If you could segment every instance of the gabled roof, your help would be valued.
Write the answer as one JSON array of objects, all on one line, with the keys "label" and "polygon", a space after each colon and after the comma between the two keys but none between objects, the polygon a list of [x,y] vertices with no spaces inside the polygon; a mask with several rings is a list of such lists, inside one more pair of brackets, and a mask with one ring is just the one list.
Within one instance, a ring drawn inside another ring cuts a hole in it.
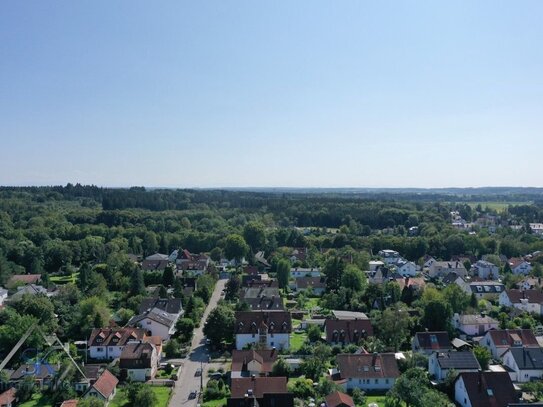
[{"label": "gabled roof", "polygon": [[434,349],[437,350],[441,350],[450,349],[451,347],[450,339],[448,333],[444,331],[437,331],[435,332],[416,332],[415,336],[421,349],[430,350]]},{"label": "gabled roof", "polygon": [[377,354],[373,354],[338,354],[336,358],[341,379],[354,378],[395,378],[401,376],[394,353],[385,353]]},{"label": "gabled roof", "polygon": [[145,336],[145,329],[127,327],[125,328],[94,328],[92,331],[88,341],[88,346],[106,346],[110,345],[119,346],[123,346],[130,341],[141,341]]},{"label": "gabled roof", "polygon": [[110,372],[108,370],[104,370],[102,374],[93,385],[92,387],[102,395],[105,399],[109,399],[109,398],[113,393],[118,383],[118,379]]},{"label": "gabled roof", "polygon": [[477,314],[465,314],[459,316],[459,321],[461,325],[477,325],[484,324],[486,325],[497,324],[500,322],[495,319],[491,317],[485,315]]},{"label": "gabled roof", "polygon": [[182,304],[181,299],[175,298],[171,299],[157,298],[146,298],[142,300],[142,301],[138,311],[140,314],[145,312],[147,310],[154,308],[164,311],[171,314],[178,314],[182,309]]},{"label": "gabled roof", "polygon": [[329,342],[340,342],[351,343],[356,342],[368,336],[373,336],[373,328],[369,319],[340,320],[332,319],[326,319],[325,324],[326,340]]},{"label": "gabled roof", "polygon": [[169,260],[169,256],[165,254],[157,253],[154,254],[146,257],[145,260],[152,261]]},{"label": "gabled roof", "polygon": [[518,400],[516,394],[513,384],[507,372],[463,372],[458,375],[456,381],[462,379],[469,399],[472,407],[507,407],[509,404]]},{"label": "gabled roof", "polygon": [[39,274],[14,274],[10,279],[8,283],[9,284],[18,283],[16,282],[21,282],[25,284],[34,284],[38,283],[41,279],[41,275]]},{"label": "gabled roof", "polygon": [[338,310],[332,310],[332,315],[338,320],[346,320],[365,319],[369,319],[367,315],[365,313],[361,312],[348,311]]},{"label": "gabled roof", "polygon": [[269,333],[291,333],[292,329],[292,322],[290,312],[284,311],[240,311],[235,314],[236,318],[235,331],[236,334],[256,333],[260,328],[267,328]]},{"label": "gabled roof", "polygon": [[127,325],[134,326],[146,319],[149,319],[167,327],[172,328],[176,320],[172,315],[163,311],[153,309],[151,311],[132,317],[129,321]]},{"label": "gabled roof", "polygon": [[231,397],[236,399],[243,398],[251,392],[257,398],[263,398],[263,394],[273,394],[288,393],[287,386],[287,377],[255,377],[253,378],[235,378],[231,379]]},{"label": "gabled roof", "polygon": [[526,262],[527,264],[528,262],[523,258],[512,258],[508,260],[508,262],[511,268],[513,269]]},{"label": "gabled roof", "polygon": [[240,296],[243,299],[255,298],[266,297],[271,298],[273,297],[280,298],[280,292],[278,287],[265,287],[259,286],[261,287],[251,287],[242,289]]},{"label": "gabled roof", "polygon": [[520,303],[522,299],[527,299],[529,303],[543,304],[543,292],[539,290],[533,289],[523,290],[513,289],[509,289],[511,290],[506,290],[506,294],[510,300],[513,304]]},{"label": "gabled roof", "polygon": [[76,399],[69,399],[71,400],[67,400],[63,401],[60,407],[76,407],[78,403],[78,400]]},{"label": "gabled roof", "polygon": [[352,398],[348,395],[344,393],[337,391],[328,395],[325,399],[326,407],[335,407],[345,405],[351,407],[355,407],[355,404]]},{"label": "gabled roof", "polygon": [[258,298],[245,298],[241,299],[241,302],[248,304],[252,310],[266,310],[270,311],[277,310],[284,310],[283,298],[279,297],[262,297]]},{"label": "gabled roof", "polygon": [[2,406],[12,404],[16,401],[16,388],[13,387],[9,389],[0,394],[0,406]]},{"label": "gabled roof", "polygon": [[437,358],[437,362],[441,369],[474,369],[476,370],[481,368],[477,360],[474,355],[471,351],[450,351],[446,352],[433,353]]},{"label": "gabled roof", "polygon": [[511,347],[506,353],[510,352],[520,370],[539,370],[543,369],[543,348],[517,348]]},{"label": "gabled roof", "polygon": [[302,278],[297,278],[295,282],[297,288],[300,289],[308,289],[319,288],[323,289],[326,288],[326,284],[325,279],[324,277],[300,277]]},{"label": "gabled roof", "polygon": [[40,364],[37,366],[33,364],[23,364],[16,370],[11,374],[10,379],[13,380],[18,380],[23,378],[27,376],[31,376],[37,379],[42,379],[51,378],[56,375],[56,367],[52,365]]},{"label": "gabled roof", "polygon": [[261,366],[260,373],[271,373],[273,365],[277,359],[278,353],[275,349],[269,350],[232,350],[232,365],[231,370],[234,372],[242,372],[247,368],[247,364],[253,361],[257,361]]},{"label": "gabled roof", "polygon": [[510,347],[515,345],[516,342],[521,344],[517,346],[534,347],[539,347],[537,340],[532,330],[528,329],[496,329],[494,330],[490,330],[487,334],[495,345],[497,347]]}]

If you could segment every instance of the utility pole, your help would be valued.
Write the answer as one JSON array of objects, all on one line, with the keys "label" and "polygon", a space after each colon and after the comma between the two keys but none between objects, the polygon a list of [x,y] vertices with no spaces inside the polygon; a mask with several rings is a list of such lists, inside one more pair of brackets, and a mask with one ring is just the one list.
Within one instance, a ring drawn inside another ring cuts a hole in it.
[{"label": "utility pole", "polygon": [[203,368],[203,361],[201,361],[201,367],[200,384],[200,392],[204,391],[203,390],[203,373],[204,375]]}]

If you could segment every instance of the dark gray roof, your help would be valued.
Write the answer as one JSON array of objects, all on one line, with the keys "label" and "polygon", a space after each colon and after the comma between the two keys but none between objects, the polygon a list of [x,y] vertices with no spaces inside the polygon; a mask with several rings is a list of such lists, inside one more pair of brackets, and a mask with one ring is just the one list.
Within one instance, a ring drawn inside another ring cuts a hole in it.
[{"label": "dark gray roof", "polygon": [[543,369],[543,348],[510,348],[509,352],[510,351],[519,369],[524,370]]},{"label": "dark gray roof", "polygon": [[466,351],[458,352],[453,351],[449,352],[445,352],[439,353],[437,359],[439,366],[443,369],[480,369],[480,365],[474,355],[471,351]]},{"label": "dark gray roof", "polygon": [[139,314],[143,313],[148,310],[155,308],[172,314],[178,314],[182,309],[182,304],[181,299],[173,298],[175,299],[145,298],[142,302],[139,308]]}]

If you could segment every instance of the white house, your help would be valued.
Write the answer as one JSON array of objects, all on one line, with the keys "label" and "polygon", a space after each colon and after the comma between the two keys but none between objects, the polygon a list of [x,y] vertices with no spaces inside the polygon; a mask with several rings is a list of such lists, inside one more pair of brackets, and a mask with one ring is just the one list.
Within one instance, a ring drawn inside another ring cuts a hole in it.
[{"label": "white house", "polygon": [[503,354],[503,363],[508,369],[509,367],[511,379],[515,382],[525,383],[534,380],[540,380],[543,376],[543,349],[539,348],[534,348],[512,347]]},{"label": "white house", "polygon": [[539,235],[543,235],[543,223],[530,223],[529,225],[532,232],[533,233]]},{"label": "white house", "polygon": [[369,271],[375,271],[379,268],[383,266],[384,266],[385,263],[379,260],[371,260],[373,261],[369,261]]},{"label": "white house", "polygon": [[481,368],[477,360],[471,351],[464,351],[460,352],[452,351],[446,352],[433,352],[430,356],[428,362],[428,369],[430,376],[434,377],[437,381],[444,381],[450,371],[453,371],[457,373],[466,372],[478,372]]},{"label": "white house", "polygon": [[396,264],[397,269],[396,270],[400,275],[405,276],[403,277],[410,276],[411,277],[416,275],[417,271],[417,267],[414,262],[405,261],[401,261]]},{"label": "white house", "polygon": [[484,279],[497,280],[499,277],[499,267],[487,261],[479,260],[472,267],[472,271],[480,278]]},{"label": "white house", "polygon": [[360,389],[364,391],[385,391],[391,388],[400,374],[396,358],[394,353],[374,353],[372,354],[340,354],[336,356],[338,368],[332,375],[332,379],[341,383],[345,390]]},{"label": "white house", "polygon": [[465,293],[471,296],[473,294],[478,299],[486,299],[490,300],[494,299],[498,299],[500,294],[505,290],[505,286],[501,283],[497,281],[467,281],[459,277],[455,281],[456,284],[460,286]]},{"label": "white house", "polygon": [[423,261],[423,268],[427,269],[431,267],[431,265],[437,260],[433,257],[428,255],[425,255]]},{"label": "white house", "polygon": [[292,331],[292,322],[290,312],[284,311],[242,311],[236,313],[235,333],[236,343],[236,349],[241,350],[249,346],[258,345],[262,348],[270,349],[274,347],[280,350],[290,348],[290,335]]},{"label": "white house", "polygon": [[120,357],[122,351],[127,344],[131,342],[137,342],[142,341],[145,337],[145,329],[133,328],[127,327],[129,328],[97,328],[93,329],[88,341],[88,349],[90,358],[98,360],[112,360]]},{"label": "white house", "polygon": [[501,306],[514,307],[523,311],[533,313],[540,315],[542,314],[543,294],[540,290],[533,289],[525,290],[512,289],[510,290],[506,290],[499,296],[499,303]]},{"label": "white house", "polygon": [[387,265],[392,265],[396,263],[400,260],[401,256],[398,252],[393,250],[386,249],[384,250],[379,250],[378,254],[383,260]]},{"label": "white house", "polygon": [[513,274],[518,275],[520,274],[525,275],[529,274],[532,269],[532,265],[527,261],[521,258],[512,258],[508,260],[510,268],[513,273]]},{"label": "white house", "polygon": [[125,346],[121,355],[119,363],[119,367],[122,375],[134,381],[144,382],[148,380],[154,379],[158,368],[159,360],[159,356],[156,348],[153,344],[145,342],[140,342],[138,343],[131,343]]},{"label": "white house", "polygon": [[499,406],[507,406],[511,405],[518,400],[514,386],[507,372],[466,372],[458,374],[454,384],[454,397],[457,404],[462,407]]},{"label": "white house", "polygon": [[103,402],[106,407],[114,397],[116,393],[116,387],[118,383],[118,379],[110,372],[106,369],[102,374],[90,388],[84,397],[93,397],[97,398]]},{"label": "white house", "polygon": [[492,329],[498,329],[500,322],[488,316],[479,314],[465,315],[460,315],[457,313],[455,313],[452,319],[452,324],[454,328],[462,332],[467,335],[472,336],[482,336],[488,331]]},{"label": "white house", "polygon": [[489,349],[493,358],[497,359],[501,358],[506,351],[513,347],[522,347],[539,348],[538,342],[532,330],[530,329],[497,329],[488,331],[479,343],[480,345]]},{"label": "white house", "polygon": [[139,310],[140,314],[131,318],[127,325],[132,327],[136,326],[142,328],[153,336],[158,336],[164,340],[169,340],[171,335],[175,334],[175,325],[177,321],[183,314],[181,299],[171,299],[147,298],[142,301]]}]

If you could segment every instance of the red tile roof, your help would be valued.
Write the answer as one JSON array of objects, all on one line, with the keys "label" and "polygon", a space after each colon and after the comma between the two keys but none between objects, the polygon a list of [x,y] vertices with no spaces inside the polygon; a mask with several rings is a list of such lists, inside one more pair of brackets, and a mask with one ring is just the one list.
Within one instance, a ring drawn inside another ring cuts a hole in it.
[{"label": "red tile roof", "polygon": [[529,303],[543,304],[543,292],[539,290],[534,289],[524,290],[513,289],[505,291],[510,300],[513,304],[521,302],[521,299],[528,299]]},{"label": "red tile roof", "polygon": [[251,390],[253,394],[256,398],[263,398],[263,394],[271,394],[288,393],[287,386],[287,377],[252,377],[250,378],[233,378],[231,381],[231,398],[244,398],[247,393]]},{"label": "red tile roof", "polygon": [[514,345],[516,341],[520,341],[523,347],[539,347],[538,342],[532,330],[528,329],[507,329],[503,330],[492,330],[488,331],[488,334],[494,343],[496,347],[510,347]]},{"label": "red tile roof", "polygon": [[292,322],[290,313],[286,311],[244,311],[240,312],[236,312],[236,318],[235,333],[238,334],[255,333],[262,327],[267,328],[269,333],[290,333],[292,329]]},{"label": "red tile roof", "polygon": [[106,369],[102,374],[97,380],[92,387],[95,389],[107,399],[112,395],[118,383],[118,379],[110,372]]},{"label": "red tile roof", "polygon": [[248,363],[254,360],[258,362],[261,366],[260,373],[271,373],[273,365],[277,358],[278,352],[274,349],[270,350],[232,350],[232,365],[231,370],[234,372],[240,372],[245,370]]},{"label": "red tile roof", "polygon": [[61,407],[73,407],[77,406],[78,402],[78,400],[76,399],[70,399],[72,400],[67,400],[63,402],[60,406]]},{"label": "red tile roof", "polygon": [[16,389],[13,387],[0,394],[0,406],[11,404],[15,402],[16,400]]},{"label": "red tile roof", "polygon": [[444,331],[440,331],[438,332],[416,332],[415,336],[421,349],[430,350],[432,349],[439,350],[451,349],[450,339],[448,333]]},{"label": "red tile roof", "polygon": [[108,346],[112,345],[119,346],[123,346],[131,340],[135,340],[139,341],[144,339],[145,335],[145,330],[140,328],[129,328],[96,328],[92,330],[88,343],[89,346]]},{"label": "red tile roof", "polygon": [[12,284],[14,283],[21,282],[27,284],[34,284],[38,283],[41,279],[41,275],[39,274],[16,274],[11,277],[8,284]]},{"label": "red tile roof", "polygon": [[457,380],[462,379],[472,407],[505,407],[517,400],[515,389],[507,372],[465,372],[459,374]]},{"label": "red tile roof", "polygon": [[340,354],[336,357],[341,379],[354,378],[394,378],[399,377],[400,373],[395,357],[395,353],[383,353],[379,354]]},{"label": "red tile roof", "polygon": [[326,341],[331,342],[355,343],[367,336],[373,336],[373,328],[369,319],[340,320],[330,319],[325,320]]},{"label": "red tile roof", "polygon": [[341,392],[337,391],[332,393],[325,398],[325,402],[327,407],[337,407],[342,406],[355,407],[355,404],[352,398],[348,395]]}]

